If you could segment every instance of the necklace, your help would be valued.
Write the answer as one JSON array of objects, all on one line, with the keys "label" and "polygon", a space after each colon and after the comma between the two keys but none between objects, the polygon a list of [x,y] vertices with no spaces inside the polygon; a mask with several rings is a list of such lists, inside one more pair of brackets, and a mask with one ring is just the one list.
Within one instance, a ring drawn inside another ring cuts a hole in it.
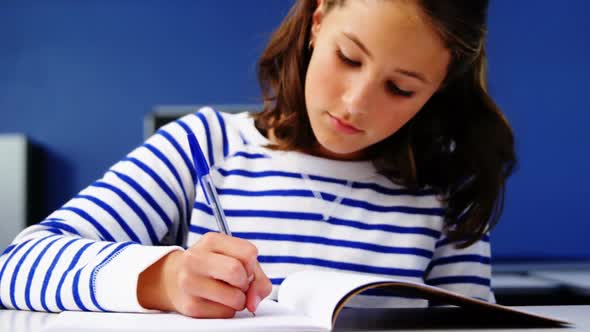
[{"label": "necklace", "polygon": [[[335,197],[334,201],[328,201],[331,206],[322,213],[322,220],[327,221],[330,219],[332,213],[337,206],[339,206],[344,197],[344,193]],[[306,173],[300,172],[301,178],[305,181],[307,186],[313,194],[316,199],[320,201],[325,202],[324,198],[322,197],[320,192],[316,191],[313,187],[313,183],[310,178]],[[346,184],[346,193],[350,192],[352,188],[352,181],[347,179]]]}]

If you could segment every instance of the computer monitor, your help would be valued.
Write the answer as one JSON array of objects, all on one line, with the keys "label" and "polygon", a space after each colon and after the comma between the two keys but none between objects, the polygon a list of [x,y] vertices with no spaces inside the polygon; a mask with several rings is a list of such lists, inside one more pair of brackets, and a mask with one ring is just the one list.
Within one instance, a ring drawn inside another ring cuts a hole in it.
[{"label": "computer monitor", "polygon": [[39,176],[39,149],[31,143],[29,139],[23,134],[0,134],[0,156],[2,156],[0,164],[0,252],[9,245],[16,236],[21,231],[27,226],[39,221],[40,211],[40,200],[41,182]]}]

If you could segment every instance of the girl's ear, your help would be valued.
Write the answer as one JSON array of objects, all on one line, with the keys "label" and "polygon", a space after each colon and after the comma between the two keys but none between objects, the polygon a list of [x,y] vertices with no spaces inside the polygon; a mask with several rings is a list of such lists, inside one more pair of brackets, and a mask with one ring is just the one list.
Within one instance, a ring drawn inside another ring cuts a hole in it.
[{"label": "girl's ear", "polygon": [[311,35],[310,40],[312,43],[316,41],[315,40],[319,31],[321,23],[323,19],[324,15],[323,0],[317,0],[317,6],[313,14],[312,19]]}]

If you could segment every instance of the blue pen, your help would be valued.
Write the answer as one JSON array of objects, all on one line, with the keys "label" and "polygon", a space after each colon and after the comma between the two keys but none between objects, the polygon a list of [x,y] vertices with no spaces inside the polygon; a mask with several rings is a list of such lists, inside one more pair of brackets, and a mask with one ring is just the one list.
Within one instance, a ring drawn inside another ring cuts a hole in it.
[{"label": "blue pen", "polygon": [[[227,223],[223,209],[221,206],[217,192],[210,175],[210,170],[203,153],[194,134],[188,134],[187,136],[193,161],[197,172],[197,177],[205,194],[206,201],[212,209],[220,232],[230,236],[232,235]],[[253,281],[255,275],[251,275],[248,281],[249,283]],[[254,312],[252,312],[253,316],[256,316]]]},{"label": "blue pen", "polygon": [[222,207],[215,187],[210,174],[210,170],[203,153],[194,134],[188,134],[187,136],[190,148],[194,165],[196,169],[198,179],[204,192],[207,202],[212,209],[220,232],[230,236],[232,235],[227,223],[224,212]]}]

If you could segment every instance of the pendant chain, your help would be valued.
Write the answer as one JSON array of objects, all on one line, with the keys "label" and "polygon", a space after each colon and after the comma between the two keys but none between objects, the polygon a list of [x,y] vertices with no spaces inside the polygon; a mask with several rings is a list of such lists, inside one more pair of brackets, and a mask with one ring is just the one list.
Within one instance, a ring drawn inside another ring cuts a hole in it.
[{"label": "pendant chain", "polygon": [[[339,206],[345,195],[342,194],[337,196],[333,201],[327,201],[331,204],[331,208],[325,210],[322,214],[322,219],[327,222],[330,218],[332,213],[337,206]],[[312,192],[314,196],[317,200],[325,202],[320,192],[314,190],[312,181],[307,174],[301,172],[301,178],[305,181],[307,186]],[[347,179],[346,184],[347,191],[350,191],[352,188],[352,181]]]}]

